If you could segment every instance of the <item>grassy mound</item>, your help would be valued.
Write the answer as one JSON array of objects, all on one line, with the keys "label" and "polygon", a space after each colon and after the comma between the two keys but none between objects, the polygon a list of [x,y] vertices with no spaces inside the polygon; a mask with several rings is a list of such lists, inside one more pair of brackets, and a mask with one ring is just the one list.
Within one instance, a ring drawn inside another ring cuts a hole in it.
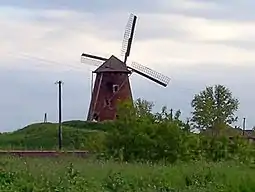
[{"label": "grassy mound", "polygon": [[111,121],[101,122],[90,122],[78,120],[73,120],[69,121],[66,121],[62,123],[65,126],[72,127],[80,129],[91,130],[96,130],[107,131],[108,128],[109,130],[109,126],[112,126],[112,122]]},{"label": "grassy mound", "polygon": [[[0,149],[38,149],[53,150],[58,148],[58,125],[54,123],[38,123],[36,124],[29,125],[23,128],[13,132],[9,133],[4,133],[0,135]],[[88,150],[97,149],[100,145],[100,137],[104,137],[104,132],[99,130],[93,129],[86,129],[84,121],[83,124],[80,122],[80,126],[71,127],[73,126],[69,126],[76,123],[71,121],[63,123],[63,149],[73,149]],[[97,143],[94,142],[97,141]]]}]

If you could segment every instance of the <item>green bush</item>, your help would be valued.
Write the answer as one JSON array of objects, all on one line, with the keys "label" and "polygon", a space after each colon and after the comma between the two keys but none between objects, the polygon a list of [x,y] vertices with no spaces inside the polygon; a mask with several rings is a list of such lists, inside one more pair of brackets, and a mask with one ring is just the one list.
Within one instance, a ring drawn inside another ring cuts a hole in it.
[{"label": "green bush", "polygon": [[[204,159],[208,161],[236,160],[243,162],[252,162],[255,156],[254,151],[254,146],[245,139],[239,136],[232,137],[232,139],[225,133],[210,135],[196,134],[191,132],[188,125],[180,120],[179,118],[181,114],[178,110],[175,115],[169,113],[165,107],[162,108],[162,112],[154,114],[150,111],[152,110],[151,106],[147,103],[139,101],[134,104],[134,106],[130,103],[122,103],[118,108],[119,117],[107,132],[105,136],[105,155],[107,158],[111,158],[122,161],[154,161],[152,162],[165,161],[169,162],[199,160]],[[231,129],[226,126],[222,126],[222,129]]]},{"label": "green bush", "polygon": [[[168,162],[189,161],[200,160],[215,161],[234,160],[244,162],[253,162],[255,157],[254,148],[254,144],[250,143],[238,134],[234,135],[230,140],[229,133],[233,134],[236,130],[223,124],[221,126],[215,133],[210,133],[210,129],[199,134],[192,133],[190,124],[180,120],[181,113],[178,111],[174,114],[165,107],[162,108],[161,112],[153,113],[152,110],[153,104],[149,102],[141,100],[137,100],[134,105],[130,102],[120,103],[118,110],[118,120],[99,123],[79,121],[68,121],[63,123],[63,148],[66,150],[88,150],[92,153],[97,153],[99,158],[114,159],[120,161],[135,161]],[[50,150],[58,148],[58,125],[53,123],[41,123],[30,125],[22,129],[9,133],[4,133],[0,135],[0,149],[41,149]]]}]

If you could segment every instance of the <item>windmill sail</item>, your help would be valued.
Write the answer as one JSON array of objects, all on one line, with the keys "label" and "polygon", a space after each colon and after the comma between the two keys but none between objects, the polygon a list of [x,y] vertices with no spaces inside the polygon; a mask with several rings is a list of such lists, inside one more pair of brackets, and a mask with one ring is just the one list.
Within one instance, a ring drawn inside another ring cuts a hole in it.
[{"label": "windmill sail", "polygon": [[130,66],[128,66],[129,69],[149,79],[165,87],[167,86],[170,80],[170,78],[164,75],[149,68],[138,63],[134,62],[132,62]]},{"label": "windmill sail", "polygon": [[[170,78],[164,75],[149,68],[136,62],[132,62],[131,65],[127,66],[130,70],[139,74],[161,85],[165,87],[167,86],[170,80]],[[103,64],[104,62],[108,60],[108,59],[101,57],[93,55],[83,53],[81,56],[81,62],[84,63],[95,66],[97,66],[97,67]]]},{"label": "windmill sail", "polygon": [[97,56],[84,53],[82,53],[81,58],[81,63],[83,63],[95,66],[99,66],[103,64],[103,62],[107,60],[106,58],[101,57]]},{"label": "windmill sail", "polygon": [[[126,67],[132,71],[137,73],[161,85],[165,87],[167,86],[170,80],[170,78],[147,67],[135,62],[132,62],[132,64]],[[122,45],[121,55],[125,57],[124,58],[123,64],[126,65],[127,58],[130,54],[131,45],[133,40],[134,32],[137,19],[137,18],[138,17],[133,14],[131,14],[128,21],[124,35],[124,39]],[[82,63],[86,63],[91,65],[98,66],[102,65],[104,62],[108,60],[108,59],[101,57],[93,55],[83,53],[81,56],[82,56],[81,61]]]},{"label": "windmill sail", "polygon": [[124,38],[122,44],[121,56],[124,56],[124,63],[126,63],[127,59],[127,58],[130,54],[130,51],[133,38],[134,34],[135,27],[137,18],[137,16],[133,15],[132,13],[129,18],[128,22],[126,26],[126,29],[124,34]]}]

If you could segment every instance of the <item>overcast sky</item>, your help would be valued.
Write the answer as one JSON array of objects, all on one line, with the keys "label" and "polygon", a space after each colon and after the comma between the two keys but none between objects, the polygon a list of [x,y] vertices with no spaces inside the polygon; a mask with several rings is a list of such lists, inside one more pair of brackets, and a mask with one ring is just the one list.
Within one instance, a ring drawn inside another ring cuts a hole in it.
[{"label": "overcast sky", "polygon": [[22,0],[0,0],[0,84],[1,88],[0,111],[1,118],[0,131],[9,131],[18,129],[30,123],[42,121],[45,112],[47,112],[49,121],[57,121],[57,87],[54,83],[58,80],[63,80],[63,114],[64,120],[86,118],[90,96],[91,71],[96,68],[80,63],[80,53],[85,52],[108,57],[113,54],[119,57],[125,27],[130,13],[135,13],[138,17],[134,41],[129,60],[138,62],[166,75],[172,78],[169,86],[165,88],[135,74],[131,78],[132,89],[135,99],[140,97],[155,103],[157,109],[166,104],[168,108],[181,109],[183,119],[189,116],[191,110],[190,103],[193,96],[207,86],[218,84],[226,85],[240,101],[240,108],[238,112],[240,120],[236,125],[241,125],[242,118],[247,117],[247,127],[255,126],[255,115],[254,111],[255,101],[254,79],[255,65],[255,13],[253,9],[255,5],[255,1],[249,0],[170,0],[143,0],[137,1],[96,0],[90,1],[72,0],[38,1]]}]

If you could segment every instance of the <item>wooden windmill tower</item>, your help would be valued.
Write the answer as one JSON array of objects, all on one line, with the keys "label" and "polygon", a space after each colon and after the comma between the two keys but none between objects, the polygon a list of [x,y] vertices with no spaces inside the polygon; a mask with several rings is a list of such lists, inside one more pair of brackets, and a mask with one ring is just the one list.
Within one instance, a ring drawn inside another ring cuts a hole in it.
[{"label": "wooden windmill tower", "polygon": [[130,51],[137,19],[137,16],[131,14],[127,24],[122,45],[122,56],[124,56],[123,62],[113,55],[109,58],[106,58],[89,54],[82,53],[81,58],[81,62],[97,66],[98,68],[92,73],[96,73],[96,77],[93,89],[92,94],[87,120],[90,121],[96,120],[94,121],[114,120],[116,117],[116,109],[118,101],[131,100],[132,102],[132,95],[131,88],[129,80],[129,76],[134,72],[147,78],[165,87],[166,87],[170,80],[170,78],[163,75],[155,71],[133,61],[130,66],[126,64],[127,58],[130,54]]}]

